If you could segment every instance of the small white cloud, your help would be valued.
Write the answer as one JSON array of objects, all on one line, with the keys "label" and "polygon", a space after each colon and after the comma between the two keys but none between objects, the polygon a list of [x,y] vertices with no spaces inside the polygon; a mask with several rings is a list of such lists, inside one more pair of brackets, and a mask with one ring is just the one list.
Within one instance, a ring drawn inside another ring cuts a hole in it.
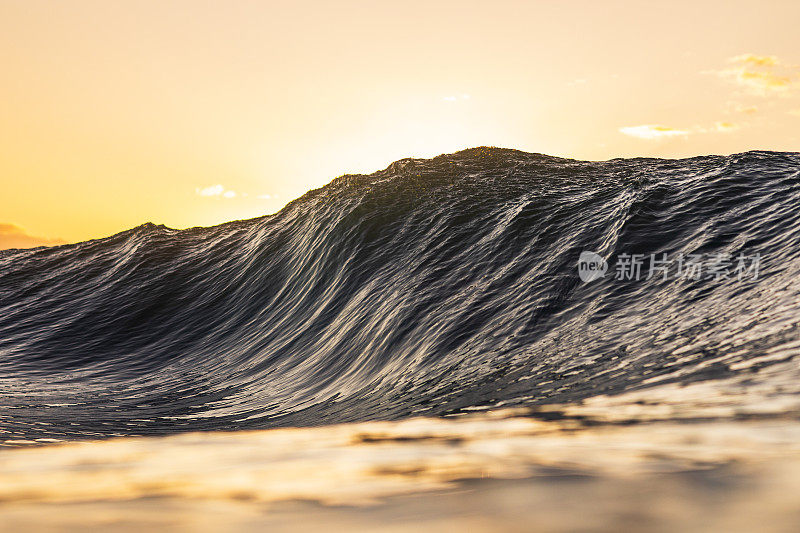
[{"label": "small white cloud", "polygon": [[729,61],[734,63],[747,64],[760,67],[770,67],[778,65],[780,61],[775,55],[764,56],[748,53],[744,54],[730,58]]},{"label": "small white cloud", "polygon": [[715,125],[715,131],[725,133],[732,132],[740,129],[740,126],[738,124],[727,122],[716,122]]},{"label": "small white cloud", "polygon": [[195,191],[199,196],[208,197],[222,197],[228,199],[237,197],[237,193],[232,190],[227,190],[224,186],[220,184],[214,185],[202,188],[196,188]]},{"label": "small white cloud", "polygon": [[202,188],[197,188],[196,193],[201,196],[211,197],[214,196],[218,196],[222,195],[225,189],[222,184],[213,185],[208,187]]},{"label": "small white cloud", "polygon": [[272,198],[273,197],[269,194],[263,194],[256,197],[259,199],[268,200]]},{"label": "small white cloud", "polygon": [[567,81],[567,86],[571,86],[570,87],[574,86],[583,85],[589,82],[587,81],[589,80],[582,78],[578,78],[580,79],[575,79],[568,82]]},{"label": "small white cloud", "polygon": [[787,76],[776,75],[770,72],[758,72],[743,70],[735,72],[737,83],[746,87],[755,94],[764,95],[770,92],[782,92],[787,90],[791,84],[791,79]]},{"label": "small white cloud", "polygon": [[[728,62],[734,64],[733,68],[711,72],[744,88],[751,94],[762,96],[785,93],[790,89],[793,83],[792,74],[782,62],[775,56],[765,56],[747,53],[730,58]],[[784,67],[776,69],[784,71],[775,73],[776,67]]]},{"label": "small white cloud", "polygon": [[709,127],[697,126],[687,129],[679,129],[658,125],[646,125],[626,127],[620,128],[619,131],[624,134],[646,140],[655,140],[672,137],[688,137],[689,135],[715,133],[730,133],[741,129],[741,125],[730,122],[716,122],[713,126]]},{"label": "small white cloud", "polygon": [[619,129],[620,132],[626,135],[643,139],[650,140],[673,137],[686,136],[690,134],[690,130],[685,130],[677,129],[660,125],[641,125],[639,126],[635,126],[623,127]]}]

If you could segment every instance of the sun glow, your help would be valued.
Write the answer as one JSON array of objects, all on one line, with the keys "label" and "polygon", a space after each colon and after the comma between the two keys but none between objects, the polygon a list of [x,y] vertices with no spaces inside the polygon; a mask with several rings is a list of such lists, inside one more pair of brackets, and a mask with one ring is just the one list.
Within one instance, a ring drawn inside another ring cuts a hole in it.
[{"label": "sun glow", "polygon": [[[347,6],[321,2],[282,4],[173,1],[125,4],[88,0],[65,3],[10,0],[0,4],[0,89],[4,103],[0,125],[0,173],[3,177],[0,224],[23,227],[28,235],[71,241],[103,236],[150,221],[180,228],[274,213],[290,200],[344,173],[372,172],[404,157],[429,157],[482,144],[585,159],[637,156],[688,156],[703,153],[729,153],[755,148],[795,151],[800,146],[795,113],[800,107],[800,74],[797,38],[779,40],[780,35],[797,35],[792,21],[800,20],[800,4],[785,4],[766,15],[749,2],[712,2],[686,10],[584,2],[504,2],[489,13],[478,4],[449,1],[390,4],[348,0]],[[747,38],[733,46],[719,34],[738,24],[748,24]],[[680,26],[680,40],[644,39]]]}]

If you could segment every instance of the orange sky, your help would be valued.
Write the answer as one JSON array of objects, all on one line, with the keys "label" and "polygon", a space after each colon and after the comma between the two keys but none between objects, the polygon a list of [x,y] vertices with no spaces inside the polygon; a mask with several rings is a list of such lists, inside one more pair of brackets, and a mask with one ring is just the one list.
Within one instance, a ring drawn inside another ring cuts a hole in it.
[{"label": "orange sky", "polygon": [[603,159],[620,156],[684,156],[758,149],[800,151],[800,2],[711,1],[707,2],[501,1],[338,1],[298,2],[238,1],[72,1],[1,0],[0,11],[0,248],[100,237],[150,221],[180,228],[255,216],[276,211],[288,201],[344,172],[372,172],[403,156],[427,157],[477,145],[493,145],[585,159]]}]

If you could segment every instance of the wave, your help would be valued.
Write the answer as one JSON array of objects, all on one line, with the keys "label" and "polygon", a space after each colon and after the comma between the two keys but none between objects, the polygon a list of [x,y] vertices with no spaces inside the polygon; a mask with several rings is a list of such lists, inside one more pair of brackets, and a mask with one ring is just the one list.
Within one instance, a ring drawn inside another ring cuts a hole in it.
[{"label": "wave", "polygon": [[[10,435],[25,438],[85,438],[204,430],[307,426],[365,420],[452,415],[476,409],[572,402],[668,385],[736,379],[743,386],[796,356],[799,343],[797,274],[800,267],[800,153],[757,152],[676,160],[642,158],[587,162],[497,148],[476,148],[427,160],[407,158],[371,175],[345,175],[289,204],[277,214],[208,228],[178,230],[147,224],[108,238],[59,247],[0,251],[0,419]],[[649,276],[648,260],[667,257],[731,258],[731,268],[718,276]],[[606,276],[585,284],[577,274],[578,257],[589,250],[608,260]],[[644,260],[640,279],[619,279],[615,270],[628,255]],[[736,257],[759,258],[758,272],[735,273]]]}]

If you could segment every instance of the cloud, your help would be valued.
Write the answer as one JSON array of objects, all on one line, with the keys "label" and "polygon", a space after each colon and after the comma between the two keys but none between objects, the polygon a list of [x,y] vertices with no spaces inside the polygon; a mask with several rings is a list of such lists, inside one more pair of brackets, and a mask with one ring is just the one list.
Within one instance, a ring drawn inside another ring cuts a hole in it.
[{"label": "cloud", "polygon": [[215,185],[203,188],[197,188],[196,193],[201,196],[211,197],[212,196],[221,196],[225,189],[221,184]]},{"label": "cloud", "polygon": [[728,62],[733,64],[733,68],[712,72],[716,75],[733,82],[755,95],[764,96],[775,93],[782,93],[788,91],[792,85],[792,74],[788,72],[775,72],[775,68],[781,66],[782,62],[775,56],[763,56],[748,53],[730,58]]},{"label": "cloud", "polygon": [[740,104],[736,104],[734,107],[734,111],[738,113],[750,114],[754,114],[758,112],[759,108],[756,106],[747,106]]},{"label": "cloud", "polygon": [[646,140],[656,140],[674,137],[687,137],[692,134],[717,133],[729,133],[740,129],[740,125],[730,122],[717,122],[711,127],[702,127],[698,126],[688,129],[678,129],[660,125],[646,125],[623,127],[618,130],[626,135]]},{"label": "cloud", "polygon": [[[250,194],[246,192],[239,192],[227,188],[221,184],[216,184],[206,187],[196,188],[195,191],[197,195],[205,197],[230,199],[239,198],[249,198]],[[278,198],[278,195],[274,194],[264,194],[256,196],[257,199],[265,200]]]},{"label": "cloud", "polygon": [[205,197],[222,197],[228,199],[237,197],[237,193],[232,190],[227,190],[224,186],[220,184],[214,185],[202,188],[196,188],[195,191],[198,195]]},{"label": "cloud", "polygon": [[736,78],[738,83],[748,88],[753,92],[762,95],[772,92],[780,92],[788,90],[791,84],[791,79],[786,76],[782,76],[769,72],[765,72],[749,71],[745,69],[741,69],[736,74]]},{"label": "cloud", "polygon": [[682,136],[688,136],[691,132],[687,130],[676,129],[660,125],[642,125],[636,126],[623,127],[619,129],[620,132],[626,135],[643,139],[650,140]]},{"label": "cloud", "polygon": [[723,133],[732,132],[740,129],[740,126],[734,123],[726,122],[717,122],[714,127],[714,131]]},{"label": "cloud", "polygon": [[42,246],[53,246],[67,243],[60,239],[51,239],[33,236],[26,233],[24,229],[13,224],[5,223],[0,223],[0,249],[21,248],[30,248]]},{"label": "cloud", "polygon": [[742,54],[729,59],[730,62],[746,64],[752,65],[758,67],[772,67],[778,65],[781,61],[775,56],[762,56],[749,53],[747,54]]},{"label": "cloud", "polygon": [[800,109],[789,110],[789,114],[799,117],[800,117]]}]

